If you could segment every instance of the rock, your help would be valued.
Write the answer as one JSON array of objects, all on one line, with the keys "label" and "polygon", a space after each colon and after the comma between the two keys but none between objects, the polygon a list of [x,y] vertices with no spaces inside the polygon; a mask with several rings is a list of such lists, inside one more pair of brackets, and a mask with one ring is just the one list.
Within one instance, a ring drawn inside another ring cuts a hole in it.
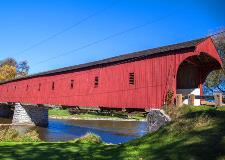
[{"label": "rock", "polygon": [[160,127],[165,125],[169,123],[171,120],[171,118],[167,115],[166,115],[164,111],[159,109],[152,109],[152,111],[151,109],[147,115],[147,117],[148,129],[150,133],[157,131]]}]

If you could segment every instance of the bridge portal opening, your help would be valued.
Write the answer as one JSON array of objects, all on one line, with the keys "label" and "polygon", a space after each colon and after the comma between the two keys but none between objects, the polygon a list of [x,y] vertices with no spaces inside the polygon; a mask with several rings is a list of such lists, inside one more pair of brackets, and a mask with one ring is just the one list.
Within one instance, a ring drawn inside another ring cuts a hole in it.
[{"label": "bridge portal opening", "polygon": [[[192,56],[184,60],[180,65],[177,72],[176,90],[177,94],[181,94],[186,97],[190,94],[199,95],[203,95],[202,85],[203,85],[209,73],[214,70],[220,69],[221,67],[219,62],[213,58],[204,53],[203,53],[198,56]],[[196,100],[195,100],[194,104],[197,106],[200,105],[200,99]],[[188,103],[188,99],[184,99],[183,103],[186,104]]]}]

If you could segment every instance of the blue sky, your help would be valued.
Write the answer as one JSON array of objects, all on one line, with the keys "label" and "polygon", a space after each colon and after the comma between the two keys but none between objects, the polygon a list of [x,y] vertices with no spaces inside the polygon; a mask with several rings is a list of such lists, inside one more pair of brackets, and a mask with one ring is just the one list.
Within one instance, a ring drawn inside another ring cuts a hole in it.
[{"label": "blue sky", "polygon": [[[88,62],[102,59],[118,55],[180,42],[194,39],[205,36],[218,30],[225,27],[225,2],[222,0],[195,0],[183,1],[173,0],[169,1],[147,0],[0,0],[0,59],[12,57],[19,61],[27,60],[31,66],[30,73],[34,73]],[[103,11],[91,17],[79,25],[33,48],[23,52],[27,48],[47,38],[52,35],[61,31],[98,11]],[[147,23],[149,24],[142,27],[111,38],[96,44],[67,54],[70,51],[81,47],[109,36],[126,30],[133,27]]]}]

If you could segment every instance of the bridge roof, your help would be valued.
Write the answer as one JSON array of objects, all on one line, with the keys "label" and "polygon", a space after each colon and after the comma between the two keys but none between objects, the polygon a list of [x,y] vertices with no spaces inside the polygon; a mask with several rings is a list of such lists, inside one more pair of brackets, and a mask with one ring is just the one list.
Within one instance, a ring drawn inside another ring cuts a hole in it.
[{"label": "bridge roof", "polygon": [[197,39],[189,41],[161,47],[150,49],[145,50],[127,54],[116,56],[114,57],[101,60],[83,64],[71,66],[53,70],[48,71],[35,74],[20,78],[17,78],[9,81],[1,82],[0,84],[2,84],[15,81],[32,78],[42,76],[58,74],[71,71],[83,69],[92,67],[112,64],[120,62],[120,63],[124,62],[137,60],[141,59],[154,55],[164,54],[169,53],[172,51],[176,51],[184,49],[192,49],[194,50],[197,45],[208,38],[210,37],[205,37],[203,38]]}]

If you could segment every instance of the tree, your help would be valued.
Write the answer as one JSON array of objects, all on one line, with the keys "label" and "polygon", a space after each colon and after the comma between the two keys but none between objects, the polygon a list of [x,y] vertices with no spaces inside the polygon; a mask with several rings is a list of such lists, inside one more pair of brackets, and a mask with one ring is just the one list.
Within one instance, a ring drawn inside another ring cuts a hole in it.
[{"label": "tree", "polygon": [[0,67],[6,65],[16,67],[17,63],[15,59],[11,58],[7,58],[4,60],[0,61]]},{"label": "tree", "polygon": [[0,69],[0,81],[4,81],[14,79],[16,76],[16,67],[8,65],[8,64],[1,66]]},{"label": "tree", "polygon": [[19,62],[17,66],[17,77],[23,77],[28,75],[29,68],[30,68],[27,61],[21,61],[23,62]]},{"label": "tree", "polygon": [[206,89],[213,91],[213,90],[217,90],[223,93],[225,93],[225,30],[220,31],[223,33],[219,34],[218,34],[213,37],[213,39],[219,54],[220,54],[221,59],[223,63],[223,68],[221,70],[217,70],[210,73],[207,78],[205,83]]},{"label": "tree", "polygon": [[20,77],[23,77],[28,75],[29,67],[28,63],[27,61],[23,61],[18,63],[15,59],[11,58],[7,58],[7,59],[0,61],[0,81],[5,81]]}]

